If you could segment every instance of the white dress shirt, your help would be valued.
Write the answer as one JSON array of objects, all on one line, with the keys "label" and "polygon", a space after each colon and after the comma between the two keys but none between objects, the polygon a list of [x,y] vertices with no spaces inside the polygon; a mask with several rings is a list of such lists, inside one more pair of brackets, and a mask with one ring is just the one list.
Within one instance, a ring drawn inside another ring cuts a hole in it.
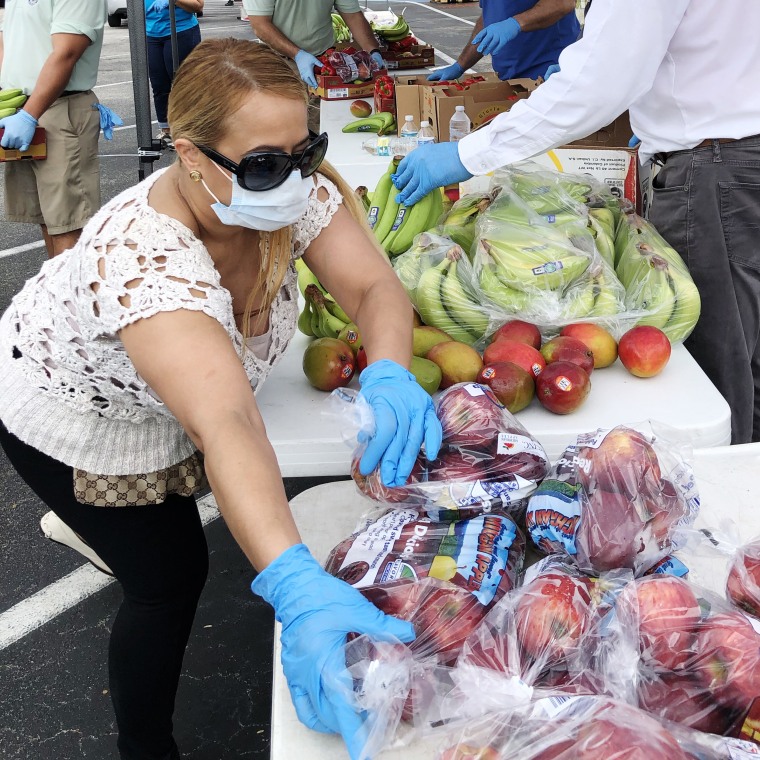
[{"label": "white dress shirt", "polygon": [[640,156],[643,163],[656,153],[692,148],[708,138],[740,138],[760,133],[760,0],[594,0],[582,39],[565,49],[559,59],[561,70],[534,91],[528,99],[516,103],[510,111],[495,118],[490,125],[467,136],[458,144],[462,164],[473,174],[484,174],[508,163],[523,160],[585,136],[612,122],[628,108],[634,133],[641,139]]}]

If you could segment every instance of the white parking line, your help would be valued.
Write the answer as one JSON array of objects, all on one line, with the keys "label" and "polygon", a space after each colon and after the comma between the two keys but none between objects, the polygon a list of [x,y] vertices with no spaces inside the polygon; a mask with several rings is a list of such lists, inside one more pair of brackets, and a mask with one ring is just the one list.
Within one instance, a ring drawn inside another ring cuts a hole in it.
[{"label": "white parking line", "polygon": [[40,247],[44,246],[44,241],[40,240],[35,242],[21,245],[0,251],[0,258],[11,256],[20,253]]},{"label": "white parking line", "polygon": [[[95,569],[92,565],[86,564],[18,603],[0,615],[0,651],[6,648],[80,602],[114,582],[112,578]],[[204,526],[219,517],[219,513],[213,495],[210,494],[198,500],[198,509]]]}]

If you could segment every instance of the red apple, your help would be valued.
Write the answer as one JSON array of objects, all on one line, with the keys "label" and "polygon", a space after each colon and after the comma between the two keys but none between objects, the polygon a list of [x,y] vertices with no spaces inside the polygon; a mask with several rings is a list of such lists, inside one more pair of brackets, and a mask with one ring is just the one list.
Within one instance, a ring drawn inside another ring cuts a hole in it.
[{"label": "red apple", "polygon": [[540,352],[531,345],[513,340],[501,339],[490,344],[486,348],[483,355],[483,364],[492,364],[496,362],[513,362],[537,378],[546,365],[546,361]]},{"label": "red apple", "polygon": [[755,617],[760,617],[760,541],[755,541],[742,547],[737,554],[731,565],[727,582],[726,592],[729,599],[738,606]]},{"label": "red apple", "polygon": [[697,730],[723,735],[734,725],[736,717],[715,699],[693,675],[681,673],[675,674],[657,673],[644,674],[639,683],[638,698],[640,707],[661,718],[686,725]]},{"label": "red apple", "polygon": [[629,584],[621,594],[621,598],[635,596],[639,612],[639,636],[643,661],[656,670],[673,671],[683,668],[692,652],[695,639],[695,631],[701,619],[701,609],[697,599],[689,584],[680,578],[670,575],[658,574],[641,578]]},{"label": "red apple", "polygon": [[620,340],[618,346],[618,353],[621,361],[627,370],[635,376],[645,378],[657,375],[665,366],[668,362],[671,354],[671,344],[666,334],[654,326],[637,326],[625,333]]},{"label": "red apple", "polygon": [[591,387],[591,383],[588,374],[579,366],[571,362],[562,361],[549,364],[537,378],[537,396],[543,407],[556,414],[568,414],[580,407],[587,397]]},{"label": "red apple", "polygon": [[541,353],[548,364],[560,361],[570,361],[581,367],[590,375],[594,368],[594,356],[591,350],[581,340],[568,336],[557,336],[544,344],[541,348]]},{"label": "red apple", "polygon": [[474,383],[462,383],[446,389],[437,399],[436,410],[443,429],[443,441],[447,444],[473,447],[487,445],[497,439],[498,433],[503,431],[513,421],[504,406],[500,403],[491,389],[486,386]]},{"label": "red apple", "polygon": [[515,341],[527,344],[536,349],[540,349],[542,340],[540,331],[536,325],[520,320],[512,320],[507,322],[496,331],[491,338],[491,342],[495,342],[499,340],[508,340]]},{"label": "red apple", "polygon": [[733,708],[746,710],[760,694],[760,634],[756,633],[744,615],[737,612],[716,614],[703,623],[697,634],[696,653],[688,666],[697,676],[706,690]]},{"label": "red apple", "polygon": [[554,571],[538,577],[522,588],[515,610],[516,624],[519,640],[524,651],[531,659],[540,661],[541,669],[555,667],[574,652],[587,626],[590,602],[588,579]]},{"label": "red apple", "polygon": [[607,432],[598,448],[580,447],[578,453],[579,459],[587,465],[578,469],[581,483],[588,494],[596,488],[624,494],[631,499],[661,492],[661,472],[657,455],[644,434],[621,425]]}]

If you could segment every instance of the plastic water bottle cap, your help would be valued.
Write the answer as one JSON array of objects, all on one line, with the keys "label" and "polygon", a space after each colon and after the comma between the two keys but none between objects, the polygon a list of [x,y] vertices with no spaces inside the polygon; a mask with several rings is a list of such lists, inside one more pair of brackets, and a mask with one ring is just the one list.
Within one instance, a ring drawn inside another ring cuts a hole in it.
[{"label": "plastic water bottle cap", "polygon": [[413,121],[413,115],[406,115],[405,117],[405,121],[409,122]]},{"label": "plastic water bottle cap", "polygon": [[460,112],[464,112],[465,108],[463,105],[458,105],[455,107],[455,111]]},{"label": "plastic water bottle cap", "polygon": [[425,127],[429,126],[429,122],[428,120],[424,120],[420,122],[420,125],[421,127]]}]

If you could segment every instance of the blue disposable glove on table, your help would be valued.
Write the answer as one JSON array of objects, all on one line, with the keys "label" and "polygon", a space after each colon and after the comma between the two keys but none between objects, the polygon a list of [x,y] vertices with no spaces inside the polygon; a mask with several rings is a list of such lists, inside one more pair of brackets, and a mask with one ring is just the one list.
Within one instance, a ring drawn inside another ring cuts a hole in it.
[{"label": "blue disposable glove on table", "polygon": [[464,68],[455,62],[448,66],[437,70],[428,75],[428,81],[445,81],[457,79],[464,74]]},{"label": "blue disposable glove on table", "polygon": [[314,56],[303,50],[299,50],[294,59],[296,63],[302,80],[312,88],[316,88],[317,84],[316,78],[314,72],[315,67],[322,69],[322,63]]},{"label": "blue disposable glove on table", "polygon": [[489,25],[480,31],[472,40],[472,44],[477,47],[478,52],[484,55],[493,55],[498,53],[521,32],[520,24],[512,17],[503,21],[494,23]]},{"label": "blue disposable glove on table", "polygon": [[161,13],[167,9],[169,5],[169,0],[155,0],[155,2],[150,6],[149,10],[156,13]]},{"label": "blue disposable glove on table", "polygon": [[34,136],[38,121],[26,111],[21,110],[10,116],[0,119],[0,128],[5,130],[0,143],[0,147],[7,149],[13,149],[24,151],[28,149]]},{"label": "blue disposable glove on table", "polygon": [[376,51],[370,54],[370,56],[378,65],[382,69],[386,69],[386,64],[380,52]]},{"label": "blue disposable glove on table", "polygon": [[123,126],[123,120],[114,112],[108,107],[99,103],[92,106],[99,111],[100,125],[106,140],[113,140],[113,130],[114,126]]},{"label": "blue disposable glove on table", "polygon": [[416,636],[411,623],[385,615],[348,584],[326,573],[311,555],[305,544],[297,544],[286,550],[256,577],[251,585],[252,591],[274,606],[276,619],[282,624],[281,644],[282,648],[281,660],[295,709],[300,721],[310,728],[325,733],[341,733],[352,758],[358,758],[364,743],[361,718],[338,690],[324,687],[326,683],[345,681],[348,691],[353,687],[345,667],[344,647],[347,633],[367,634],[377,640],[411,642]]},{"label": "blue disposable glove on table", "polygon": [[361,394],[369,404],[373,412],[375,423],[375,430],[360,461],[360,473],[368,476],[380,463],[380,473],[383,484],[389,487],[405,484],[424,441],[427,458],[432,461],[437,455],[442,441],[442,429],[434,409],[431,397],[416,381],[415,376],[394,361],[384,359],[371,364],[360,374]]},{"label": "blue disposable glove on table", "polygon": [[473,176],[464,166],[459,157],[457,143],[446,142],[420,146],[407,155],[401,162],[392,178],[395,186],[401,191],[397,197],[398,202],[403,203],[407,206],[413,205],[434,189],[463,181]]}]

